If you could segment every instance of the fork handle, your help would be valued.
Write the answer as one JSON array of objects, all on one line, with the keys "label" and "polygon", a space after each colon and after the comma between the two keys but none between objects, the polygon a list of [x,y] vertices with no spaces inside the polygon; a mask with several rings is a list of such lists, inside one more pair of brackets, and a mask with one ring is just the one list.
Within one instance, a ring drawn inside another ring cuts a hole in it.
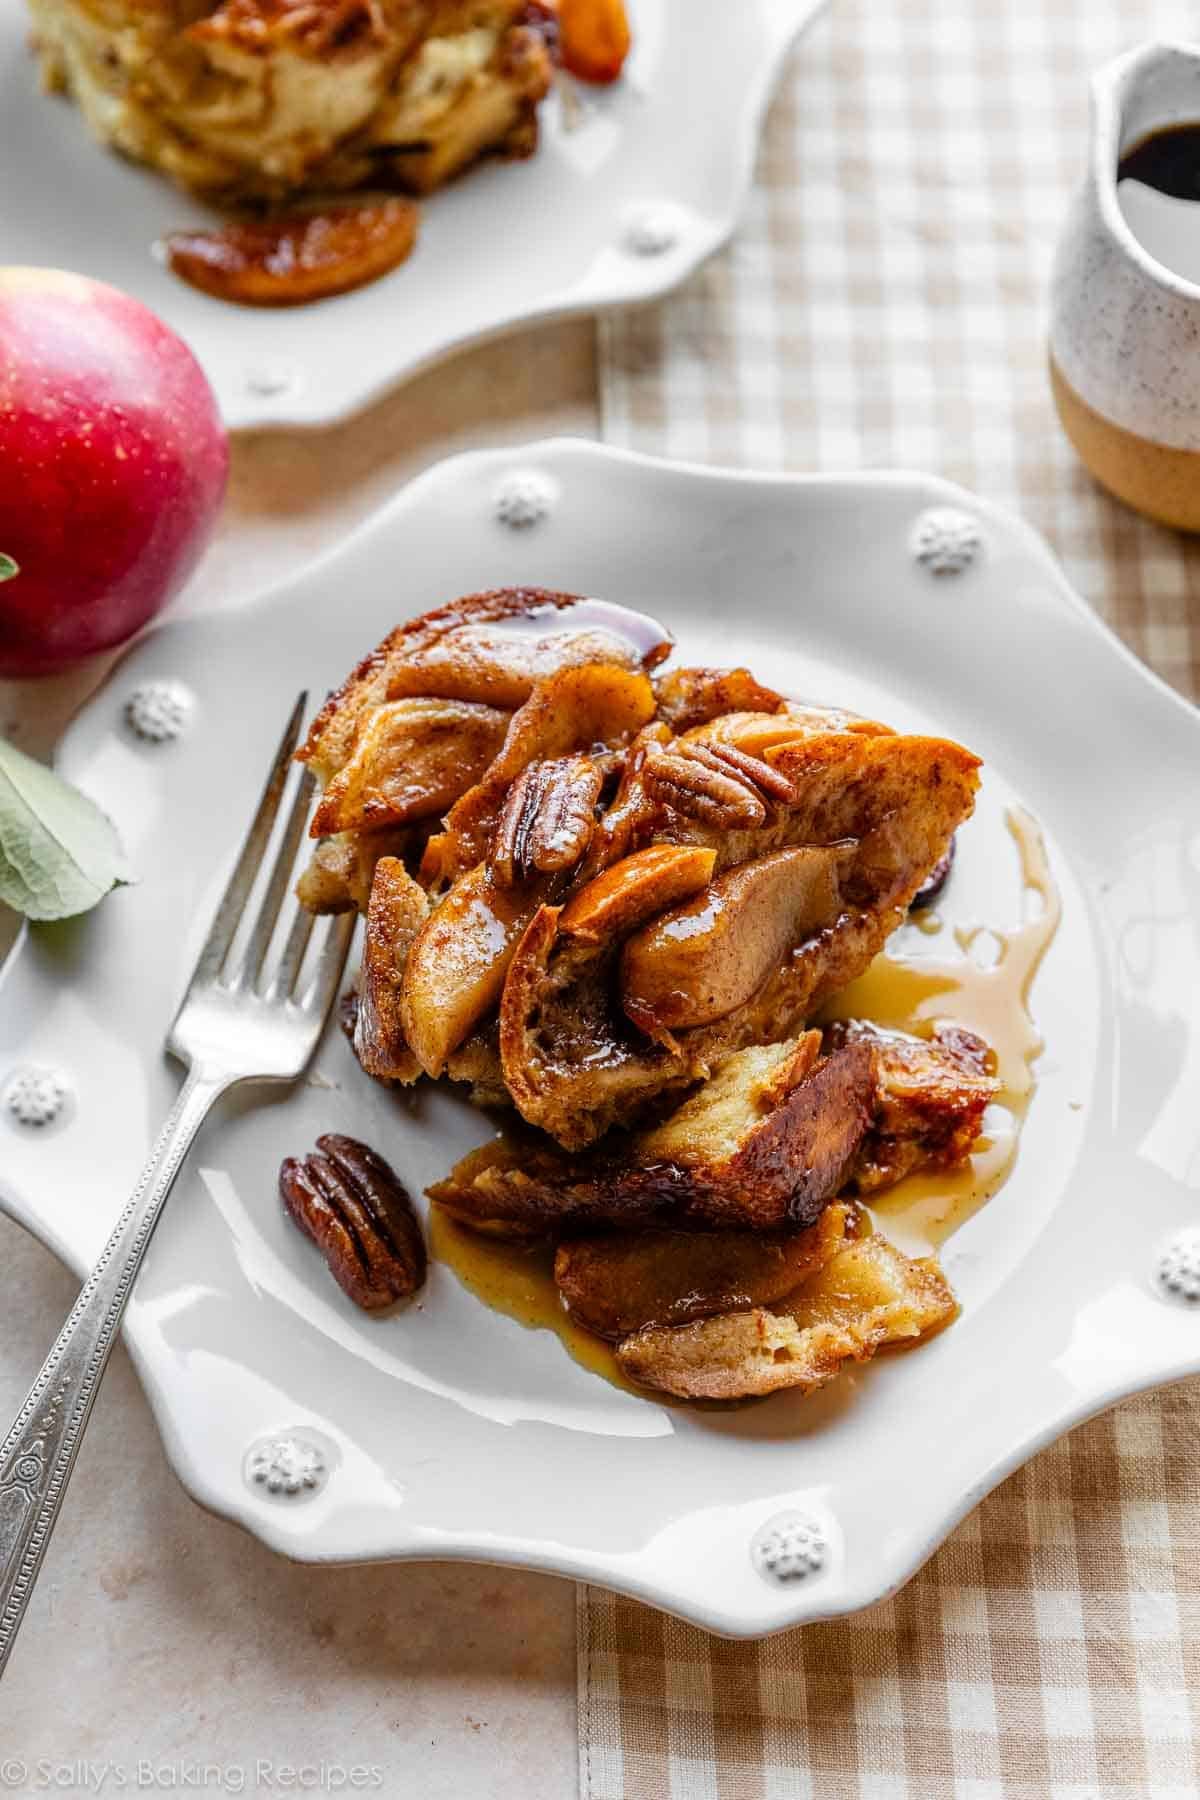
[{"label": "fork handle", "polygon": [[42,1561],[104,1370],[111,1354],[130,1293],[151,1236],[184,1157],[212,1104],[229,1084],[229,1077],[192,1069],[184,1083],[129,1200],[113,1230],[0,1449],[0,1671],[2,1675]]}]

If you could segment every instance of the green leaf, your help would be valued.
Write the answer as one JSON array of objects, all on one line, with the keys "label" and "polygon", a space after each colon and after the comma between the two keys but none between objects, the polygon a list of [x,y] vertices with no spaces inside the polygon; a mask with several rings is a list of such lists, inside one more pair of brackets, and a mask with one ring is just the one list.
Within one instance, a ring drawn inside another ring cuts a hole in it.
[{"label": "green leaf", "polygon": [[132,879],[119,838],[111,822],[92,801],[52,771],[0,739],[0,900],[35,921],[68,918],[91,908],[115,886]]},{"label": "green leaf", "polygon": [[0,552],[0,583],[9,580],[19,573],[19,566],[10,555]]}]

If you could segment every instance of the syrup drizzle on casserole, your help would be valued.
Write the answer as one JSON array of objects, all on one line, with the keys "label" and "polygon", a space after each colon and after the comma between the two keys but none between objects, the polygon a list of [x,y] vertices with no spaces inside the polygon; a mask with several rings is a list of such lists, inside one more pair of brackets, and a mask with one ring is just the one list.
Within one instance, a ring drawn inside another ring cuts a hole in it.
[{"label": "syrup drizzle on casserole", "polygon": [[[868,970],[823,1009],[822,1022],[838,1018],[867,1020],[881,1027],[925,1037],[935,1023],[951,1022],[978,1033],[995,1050],[1000,1091],[987,1119],[988,1128],[965,1163],[952,1170],[917,1172],[869,1202],[868,1213],[911,1254],[921,1255],[940,1246],[1003,1187],[1015,1164],[1021,1128],[1036,1088],[1034,1065],[1044,1045],[1029,1009],[1031,987],[1061,919],[1061,899],[1051,872],[1042,832],[1030,813],[1016,807],[1005,814],[1016,847],[1030,916],[1009,929],[986,925],[954,927],[955,956],[903,958],[883,951]],[[430,1249],[480,1301],[526,1327],[554,1331],[572,1357],[590,1371],[638,1394],[644,1393],[621,1374],[610,1345],[574,1323],[564,1311],[553,1277],[554,1249],[485,1235],[463,1228],[436,1206],[430,1208]],[[940,936],[945,928],[933,911],[912,921],[930,937]]]}]

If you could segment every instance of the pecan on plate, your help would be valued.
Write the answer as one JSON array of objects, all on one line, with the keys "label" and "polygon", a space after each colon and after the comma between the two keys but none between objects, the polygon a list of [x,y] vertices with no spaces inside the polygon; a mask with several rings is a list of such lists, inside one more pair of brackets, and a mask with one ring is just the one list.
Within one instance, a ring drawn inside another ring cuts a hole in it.
[{"label": "pecan on plate", "polygon": [[505,799],[492,840],[489,865],[493,878],[501,887],[510,887],[536,873],[554,873],[574,866],[587,848],[595,827],[595,807],[603,781],[602,769],[587,755],[543,759],[530,765],[516,778]]},{"label": "pecan on plate", "polygon": [[667,749],[649,747],[643,770],[643,782],[653,797],[689,817],[721,829],[759,827],[766,822],[769,804],[792,805],[797,798],[794,785],[766,762],[725,743],[678,740]]},{"label": "pecan on plate", "polygon": [[316,1151],[303,1158],[286,1158],[280,1167],[279,1186],[284,1206],[297,1225],[318,1245],[337,1283],[356,1304],[366,1310],[376,1310],[415,1293],[425,1278],[426,1254],[421,1230],[408,1194],[390,1166],[369,1147],[348,1136],[332,1133],[318,1137]]}]

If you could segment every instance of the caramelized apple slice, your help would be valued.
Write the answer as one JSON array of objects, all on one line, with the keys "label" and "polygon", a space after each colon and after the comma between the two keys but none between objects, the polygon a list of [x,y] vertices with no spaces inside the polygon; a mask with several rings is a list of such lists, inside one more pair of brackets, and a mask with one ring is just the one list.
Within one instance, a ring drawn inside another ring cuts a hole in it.
[{"label": "caramelized apple slice", "polygon": [[582,80],[599,84],[610,84],[619,78],[631,44],[631,35],[623,0],[558,0],[560,58],[564,67]]},{"label": "caramelized apple slice", "polygon": [[369,901],[354,1034],[354,1050],[364,1071],[381,1079],[410,1082],[416,1079],[421,1069],[406,1040],[400,1006],[404,967],[412,944],[429,914],[428,897],[395,857],[383,857],[376,866]]},{"label": "caramelized apple slice", "polygon": [[338,205],[328,210],[230,222],[213,230],[173,232],[164,240],[168,266],[180,279],[220,299],[251,306],[294,306],[336,295],[369,283],[405,261],[415,244],[420,210],[412,200],[393,196]]},{"label": "caramelized apple slice", "polygon": [[561,669],[536,682],[528,699],[513,716],[504,744],[487,774],[488,782],[505,787],[535,759],[561,756],[599,744],[618,745],[628,741],[653,717],[655,702],[651,681],[644,672],[599,662]]},{"label": "caramelized apple slice", "polygon": [[727,871],[689,902],[666,911],[626,941],[621,957],[621,997],[625,1012],[646,1034],[713,1023],[747,1001],[792,948],[809,934],[834,923],[841,909],[839,874],[852,853],[847,847],[805,847],[779,850]]},{"label": "caramelized apple slice", "polygon": [[710,878],[715,860],[715,851],[695,846],[655,845],[624,858],[575,893],[559,916],[559,929],[565,934],[596,943],[622,936],[646,919],[674,905],[678,900],[704,889]]},{"label": "caramelized apple slice", "polygon": [[894,735],[889,727],[839,710],[803,706],[794,702],[784,702],[773,712],[745,711],[731,712],[694,726],[684,733],[685,741],[728,743],[750,756],[766,758],[769,751],[800,738],[815,735],[851,733],[868,736]]},{"label": "caramelized apple slice", "polygon": [[529,597],[525,611],[512,606],[500,615],[466,620],[435,640],[421,645],[390,670],[388,698],[403,693],[430,693],[483,700],[512,708],[525,703],[539,682],[561,670],[594,664],[629,669],[653,666],[669,653],[671,640],[655,620],[622,606],[579,596],[551,594],[536,590],[508,590]]},{"label": "caramelized apple slice", "polygon": [[476,781],[502,746],[511,714],[481,703],[423,698],[408,698],[381,705],[367,720],[350,759],[328,785],[313,818],[309,833],[318,837],[409,822],[443,813]]},{"label": "caramelized apple slice", "polygon": [[447,1059],[499,999],[509,964],[545,888],[540,882],[502,890],[494,884],[485,866],[481,865],[461,878],[433,910],[412,944],[404,970],[399,1010],[406,1039],[425,1072],[435,1078],[443,1072]]},{"label": "caramelized apple slice", "polygon": [[662,661],[671,648],[671,636],[654,620],[623,607],[557,591],[535,588],[503,588],[465,596],[397,627],[356,668],[321,709],[298,756],[327,782],[350,756],[362,720],[382,702],[410,695],[470,700],[508,709],[520,707],[529,697],[536,682],[560,668],[594,662],[630,668],[650,668]]}]

